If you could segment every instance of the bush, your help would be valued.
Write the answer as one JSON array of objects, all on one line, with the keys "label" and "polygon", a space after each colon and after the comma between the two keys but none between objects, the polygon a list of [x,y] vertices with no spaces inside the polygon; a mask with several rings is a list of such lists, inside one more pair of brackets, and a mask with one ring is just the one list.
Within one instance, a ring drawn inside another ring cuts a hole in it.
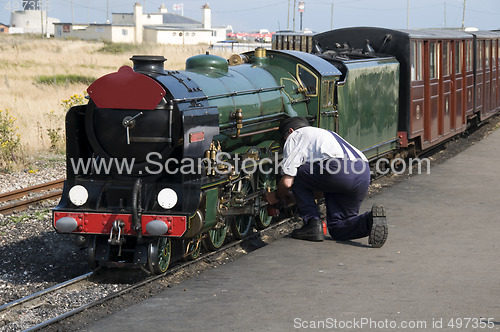
[{"label": "bush", "polygon": [[17,158],[20,157],[20,152],[21,148],[20,141],[20,134],[17,134],[18,127],[14,125],[17,119],[12,117],[8,109],[0,110],[0,162],[5,169],[12,169],[12,163],[17,161]]},{"label": "bush", "polygon": [[97,50],[97,52],[104,53],[114,54],[131,53],[135,48],[133,44],[123,43],[117,43],[105,42],[105,45],[101,48]]},{"label": "bush", "polygon": [[65,137],[64,136],[64,122],[65,114],[72,106],[84,104],[86,101],[84,95],[75,94],[70,97],[61,101],[61,105],[64,109],[64,113],[57,113],[53,111],[53,110],[43,115],[47,118],[49,125],[47,129],[46,127],[47,134],[51,143],[51,149],[56,151],[63,152],[64,150]]},{"label": "bush", "polygon": [[65,75],[59,74],[61,75],[40,75],[35,78],[35,82],[40,84],[59,85],[64,85],[80,83],[84,84],[89,85],[95,81],[95,77],[90,77],[79,75]]},{"label": "bush", "polygon": [[64,111],[68,111],[72,106],[81,105],[86,103],[85,95],[75,94],[72,96],[68,98],[70,99],[66,99],[61,101],[61,106],[63,106],[64,110]]}]

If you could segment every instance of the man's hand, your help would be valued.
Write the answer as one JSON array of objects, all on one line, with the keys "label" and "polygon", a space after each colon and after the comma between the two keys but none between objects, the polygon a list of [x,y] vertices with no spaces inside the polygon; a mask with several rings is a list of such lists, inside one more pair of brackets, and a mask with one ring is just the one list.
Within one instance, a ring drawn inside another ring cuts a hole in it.
[{"label": "man's hand", "polygon": [[279,201],[279,200],[276,195],[276,191],[272,192],[266,192],[264,197],[267,202],[271,205],[274,205],[278,203]]},{"label": "man's hand", "polygon": [[290,189],[293,184],[294,180],[294,177],[288,175],[284,175],[278,184],[278,187],[276,191],[272,192],[267,192],[264,197],[264,198],[270,205],[274,205],[278,203],[280,199],[286,197],[289,193]]}]

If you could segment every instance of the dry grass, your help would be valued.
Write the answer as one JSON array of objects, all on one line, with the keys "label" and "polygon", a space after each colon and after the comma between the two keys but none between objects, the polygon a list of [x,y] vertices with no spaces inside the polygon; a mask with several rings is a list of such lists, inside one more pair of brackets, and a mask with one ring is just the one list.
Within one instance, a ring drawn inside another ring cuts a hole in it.
[{"label": "dry grass", "polygon": [[[153,45],[145,45],[137,46],[132,54],[104,54],[96,51],[105,45],[100,42],[90,42],[75,40],[59,40],[55,39],[47,40],[22,36],[0,36],[0,110],[8,109],[15,118],[24,151],[28,154],[35,154],[40,151],[49,149],[51,143],[46,130],[52,128],[64,127],[64,109],[60,101],[67,99],[71,96],[77,94],[84,95],[87,85],[83,84],[73,84],[64,86],[56,85],[36,84],[36,77],[42,75],[66,75],[73,74],[98,78],[103,75],[113,72],[123,65],[133,65],[129,59],[134,54],[162,55],[167,58],[166,69],[184,70],[185,59],[193,55],[204,53],[207,49],[207,45],[187,46]],[[230,54],[220,54],[225,57]]]}]

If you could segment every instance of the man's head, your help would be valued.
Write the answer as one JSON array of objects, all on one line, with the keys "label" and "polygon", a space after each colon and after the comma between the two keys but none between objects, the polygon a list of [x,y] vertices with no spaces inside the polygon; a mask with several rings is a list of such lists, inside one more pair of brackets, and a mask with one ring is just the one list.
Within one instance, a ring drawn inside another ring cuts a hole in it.
[{"label": "man's head", "polygon": [[286,138],[290,133],[290,128],[293,131],[303,127],[309,126],[309,124],[306,118],[296,116],[298,117],[293,117],[287,118],[281,121],[279,128],[279,132],[282,138],[285,140]]}]

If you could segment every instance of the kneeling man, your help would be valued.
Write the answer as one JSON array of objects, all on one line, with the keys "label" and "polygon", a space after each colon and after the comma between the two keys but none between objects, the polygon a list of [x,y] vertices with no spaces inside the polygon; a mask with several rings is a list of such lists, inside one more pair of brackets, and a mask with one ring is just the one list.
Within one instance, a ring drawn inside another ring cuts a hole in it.
[{"label": "kneeling man", "polygon": [[327,213],[326,220],[329,233],[333,239],[342,241],[360,238],[368,236],[370,245],[374,247],[381,247],[385,243],[388,233],[385,210],[382,205],[377,204],[372,207],[371,211],[358,215],[361,204],[367,192],[370,182],[370,171],[367,159],[361,152],[334,132],[310,126],[305,118],[299,117],[292,117],[282,121],[279,130],[285,142],[283,149],[282,177],[275,192],[269,193],[265,197],[269,204],[276,204],[291,188],[298,209],[298,213],[304,222],[304,226],[292,232],[292,238],[314,241],[323,241],[324,237],[321,214],[315,201],[314,192],[323,192]]}]

